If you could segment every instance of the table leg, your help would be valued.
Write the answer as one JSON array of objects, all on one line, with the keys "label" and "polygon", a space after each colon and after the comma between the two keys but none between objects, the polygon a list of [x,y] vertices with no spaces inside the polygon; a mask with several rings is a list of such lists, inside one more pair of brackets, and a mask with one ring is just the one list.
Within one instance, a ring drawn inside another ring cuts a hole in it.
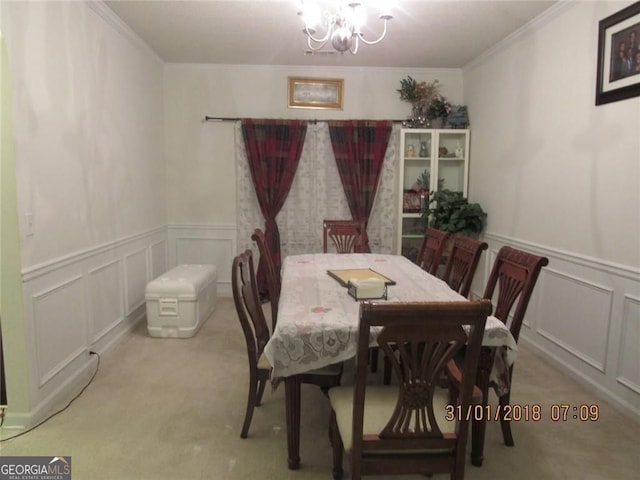
[{"label": "table leg", "polygon": [[300,468],[300,458],[299,454],[300,442],[300,415],[301,393],[301,377],[298,375],[294,375],[285,378],[285,400],[286,416],[287,438],[288,460],[288,468],[292,470],[296,470]]},{"label": "table leg", "polygon": [[[490,374],[494,358],[495,348],[482,347],[477,371],[476,386],[482,391],[482,411],[485,412],[488,401],[488,395]],[[483,457],[486,426],[486,419],[483,415],[475,417],[472,421],[471,458],[472,465],[480,467],[483,462]]]}]

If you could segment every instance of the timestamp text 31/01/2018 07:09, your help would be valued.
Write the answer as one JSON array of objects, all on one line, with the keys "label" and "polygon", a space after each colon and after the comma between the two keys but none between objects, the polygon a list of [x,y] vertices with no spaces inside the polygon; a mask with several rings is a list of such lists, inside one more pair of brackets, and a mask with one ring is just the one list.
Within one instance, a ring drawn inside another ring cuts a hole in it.
[{"label": "timestamp text 31/01/2018 07:09", "polygon": [[473,405],[469,405],[466,410],[459,405],[450,404],[446,406],[445,418],[449,421],[457,420],[496,421],[503,419],[509,421],[542,421],[547,414],[549,419],[554,422],[562,422],[573,420],[588,422],[598,420],[600,412],[599,404],[585,404],[575,405],[558,403],[545,407],[539,404]]}]

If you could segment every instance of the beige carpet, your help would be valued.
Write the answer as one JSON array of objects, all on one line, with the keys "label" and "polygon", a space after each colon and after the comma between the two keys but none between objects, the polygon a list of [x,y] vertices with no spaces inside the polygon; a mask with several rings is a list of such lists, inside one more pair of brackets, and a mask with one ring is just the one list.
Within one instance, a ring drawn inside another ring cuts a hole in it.
[{"label": "beige carpet", "polygon": [[[78,480],[205,479],[331,479],[331,455],[327,432],[329,410],[326,401],[317,388],[303,385],[301,444],[302,469],[295,471],[287,470],[283,387],[265,393],[264,405],[256,409],[248,438],[243,440],[239,436],[245,408],[247,389],[247,363],[244,343],[231,298],[220,298],[215,312],[195,337],[186,340],[149,338],[143,322],[133,334],[102,358],[100,370],[92,384],[68,409],[26,435],[0,444],[1,455],[70,455],[72,459],[72,478]],[[640,427],[522,347],[515,372],[512,404],[543,405],[542,422],[519,422],[513,425],[516,447],[503,446],[498,423],[488,424],[484,466],[479,468],[468,465],[465,479],[536,479],[640,479]],[[600,419],[596,422],[569,421],[554,423],[549,420],[549,406],[553,403],[600,405]],[[437,480],[449,477],[433,476]]]}]

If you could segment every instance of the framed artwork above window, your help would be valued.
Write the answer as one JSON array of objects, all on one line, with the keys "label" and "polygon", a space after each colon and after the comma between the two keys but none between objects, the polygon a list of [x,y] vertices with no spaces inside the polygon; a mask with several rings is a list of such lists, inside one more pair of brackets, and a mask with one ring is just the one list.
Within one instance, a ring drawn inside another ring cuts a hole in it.
[{"label": "framed artwork above window", "polygon": [[288,77],[288,108],[329,109],[342,110],[343,106],[343,79]]}]

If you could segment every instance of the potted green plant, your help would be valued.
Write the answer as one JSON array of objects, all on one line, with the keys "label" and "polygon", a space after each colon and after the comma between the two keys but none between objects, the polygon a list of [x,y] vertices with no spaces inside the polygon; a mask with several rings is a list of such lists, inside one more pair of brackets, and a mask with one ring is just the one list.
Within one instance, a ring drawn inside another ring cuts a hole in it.
[{"label": "potted green plant", "polygon": [[459,233],[468,236],[477,238],[483,229],[487,215],[478,203],[471,203],[459,192],[444,189],[435,191],[430,193],[429,203],[424,205],[422,211],[422,218],[424,224],[437,229],[452,233]]}]

